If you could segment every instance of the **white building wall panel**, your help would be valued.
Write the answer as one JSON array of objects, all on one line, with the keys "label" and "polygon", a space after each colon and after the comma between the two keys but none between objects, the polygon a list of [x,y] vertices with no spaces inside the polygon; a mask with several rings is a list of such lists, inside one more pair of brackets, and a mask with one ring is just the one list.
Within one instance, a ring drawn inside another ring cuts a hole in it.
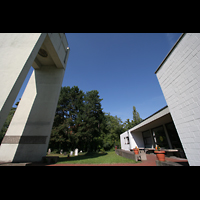
[{"label": "white building wall panel", "polygon": [[189,33],[184,35],[177,45],[156,73],[159,82],[170,111],[181,141],[189,163],[191,165],[200,165],[200,33]]},{"label": "white building wall panel", "polygon": [[130,140],[126,138],[128,137],[129,139],[129,134],[127,130],[126,132],[125,132],[120,135],[121,149],[126,150],[130,150],[130,141],[127,140]]}]

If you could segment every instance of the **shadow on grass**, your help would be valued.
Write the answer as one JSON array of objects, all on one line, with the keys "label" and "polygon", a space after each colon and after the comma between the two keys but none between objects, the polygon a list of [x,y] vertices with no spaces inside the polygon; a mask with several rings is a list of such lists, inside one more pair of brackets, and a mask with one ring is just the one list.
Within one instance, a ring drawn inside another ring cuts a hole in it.
[{"label": "shadow on grass", "polygon": [[59,162],[60,162],[75,161],[87,159],[93,158],[97,158],[98,157],[107,155],[107,153],[100,153],[90,152],[83,155],[80,155],[71,157],[67,158],[69,157],[60,157],[58,161]]}]

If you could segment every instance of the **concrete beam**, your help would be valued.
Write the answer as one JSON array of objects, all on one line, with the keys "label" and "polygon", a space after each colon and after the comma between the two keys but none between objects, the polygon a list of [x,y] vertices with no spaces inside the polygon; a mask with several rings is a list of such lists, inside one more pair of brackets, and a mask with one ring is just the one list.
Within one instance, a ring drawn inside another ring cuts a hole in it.
[{"label": "concrete beam", "polygon": [[35,33],[34,34],[28,33],[21,34],[17,33],[1,33],[0,36],[0,87],[1,91],[0,100],[0,131],[8,115],[24,81],[33,62],[47,34]]},{"label": "concrete beam", "polygon": [[61,87],[64,74],[64,69],[58,69],[54,67],[45,66],[42,69],[33,71],[31,77],[24,93],[5,136],[2,142],[0,153],[0,161],[9,162],[34,162],[41,161],[41,158],[46,155],[52,127],[59,95]]},{"label": "concrete beam", "polygon": [[[30,40],[32,41],[28,49],[30,53],[20,55],[25,64],[21,66],[22,62],[17,62],[19,51],[14,50],[11,57],[13,65],[9,65],[8,59],[3,63],[7,63],[8,69],[5,66],[0,68],[9,81],[12,77],[9,76],[11,72],[16,71],[14,63],[17,63],[18,70],[19,74],[14,77],[16,79],[10,85],[5,83],[5,91],[8,91],[1,100],[4,110],[0,110],[0,114],[6,119],[4,109],[8,113],[13,104],[17,94],[18,93],[13,91],[17,88],[19,92],[20,86],[20,82],[22,84],[32,63],[35,70],[34,70],[29,81],[19,104],[0,147],[0,162],[34,162],[41,161],[42,157],[46,155],[57,104],[64,75],[67,60],[69,52],[68,44],[64,34],[55,33],[57,34],[47,34],[31,35],[27,36],[27,40],[23,40],[21,35],[17,35],[18,40],[16,41],[19,46],[24,46],[24,51],[20,51],[22,53],[27,50],[26,43]],[[4,99],[9,99],[9,95],[13,96],[11,97],[9,103]],[[7,52],[11,49],[12,51],[12,45],[9,45]],[[11,35],[6,39],[8,44],[11,36]],[[35,41],[31,40],[31,36],[35,36]],[[1,81],[0,87],[3,88],[3,82]]]}]

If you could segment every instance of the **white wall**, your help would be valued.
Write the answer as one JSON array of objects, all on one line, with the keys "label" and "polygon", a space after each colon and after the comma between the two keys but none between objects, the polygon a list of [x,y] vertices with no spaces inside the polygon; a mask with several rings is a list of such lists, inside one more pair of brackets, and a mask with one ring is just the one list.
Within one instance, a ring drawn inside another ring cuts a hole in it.
[{"label": "white wall", "polygon": [[45,34],[37,33],[0,33],[0,88],[1,92],[0,99],[0,131],[2,127],[17,96],[22,85],[35,58],[40,47],[46,36]]},{"label": "white wall", "polygon": [[[33,71],[29,81],[18,106],[12,119],[0,148],[0,161],[7,162],[36,162],[40,161],[42,157],[46,155],[47,150],[49,141],[56,108],[58,100],[62,82],[64,74],[64,69],[58,69],[54,67],[47,66],[43,66],[42,69]],[[31,142],[14,142],[14,140],[17,136],[19,137],[27,138]],[[33,144],[30,144],[34,138],[42,138],[40,137],[46,138],[44,142],[33,142]],[[12,142],[8,141],[9,145],[4,142],[8,138],[13,138]]]},{"label": "white wall", "polygon": [[[41,161],[42,157],[46,155],[57,104],[64,75],[69,51],[67,40],[64,33],[44,33],[42,34],[0,34],[0,53],[2,53],[0,60],[0,87],[3,96],[0,96],[0,120],[5,119],[9,111],[9,107],[11,107],[22,84],[32,64],[34,70],[27,85],[22,97],[9,126],[0,147],[0,162],[36,162]],[[40,48],[48,52],[46,58],[38,54]]]},{"label": "white wall", "polygon": [[129,134],[130,136],[131,145],[131,149],[135,148],[135,146],[139,147],[144,148],[144,144],[142,134],[142,132],[136,132],[134,133],[135,132]]},{"label": "white wall", "polygon": [[181,141],[189,163],[191,165],[200,165],[200,33],[187,33],[183,37],[157,72],[156,74],[158,79],[168,106]]},{"label": "white wall", "polygon": [[[143,149],[144,145],[142,134],[142,132],[132,133],[129,132],[131,131],[127,131],[125,132],[120,135],[121,149],[128,150],[135,148],[135,146],[140,147],[142,147]],[[127,144],[127,141],[126,137],[129,137],[129,144]]]},{"label": "white wall", "polygon": [[[120,135],[121,149],[126,150],[130,150],[130,144],[127,144],[127,139],[125,138],[130,136],[129,135],[127,131],[125,132]],[[129,140],[130,142],[130,139]]]}]

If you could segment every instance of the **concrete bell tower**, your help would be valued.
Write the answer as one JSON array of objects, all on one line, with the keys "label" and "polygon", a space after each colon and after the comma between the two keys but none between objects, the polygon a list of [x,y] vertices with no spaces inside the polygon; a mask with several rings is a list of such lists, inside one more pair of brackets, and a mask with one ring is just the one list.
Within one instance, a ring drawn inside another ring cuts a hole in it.
[{"label": "concrete bell tower", "polygon": [[69,52],[68,43],[64,33],[9,33],[11,34],[1,33],[0,36],[0,89],[1,93],[0,98],[0,131],[16,98],[23,83],[31,66],[35,69],[32,74],[18,106],[1,144],[0,149],[0,162],[34,162],[41,161],[42,157],[46,155],[57,104],[68,58]]}]

